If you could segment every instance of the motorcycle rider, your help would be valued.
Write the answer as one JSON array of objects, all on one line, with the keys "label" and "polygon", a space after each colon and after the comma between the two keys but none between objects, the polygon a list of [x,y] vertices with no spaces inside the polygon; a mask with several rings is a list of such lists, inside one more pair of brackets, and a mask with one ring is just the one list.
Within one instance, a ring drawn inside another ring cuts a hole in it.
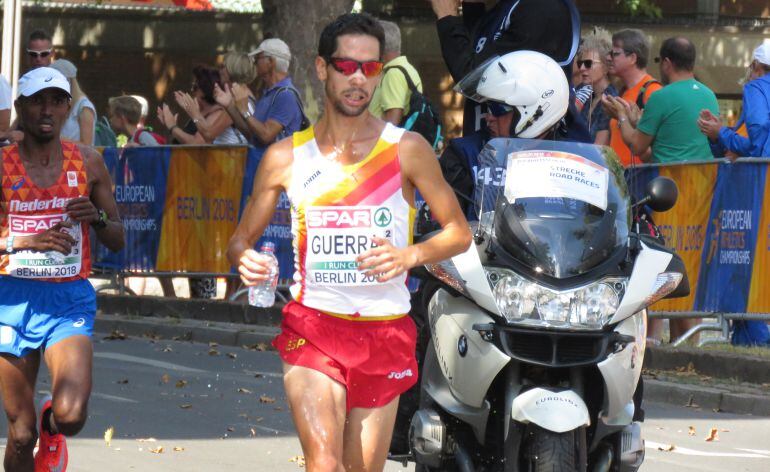
[{"label": "motorcycle rider", "polygon": [[[477,101],[486,103],[489,112],[484,116],[489,130],[482,129],[467,136],[450,140],[439,161],[444,177],[454,190],[468,219],[475,220],[478,216],[471,202],[476,183],[481,176],[477,175],[479,154],[489,139],[511,137],[559,140],[565,134],[557,131],[566,126],[563,117],[567,114],[569,101],[569,85],[559,65],[546,55],[533,51],[516,51],[486,62],[466,76],[455,88],[458,92],[471,94]],[[480,83],[481,77],[487,77],[484,82]]]}]

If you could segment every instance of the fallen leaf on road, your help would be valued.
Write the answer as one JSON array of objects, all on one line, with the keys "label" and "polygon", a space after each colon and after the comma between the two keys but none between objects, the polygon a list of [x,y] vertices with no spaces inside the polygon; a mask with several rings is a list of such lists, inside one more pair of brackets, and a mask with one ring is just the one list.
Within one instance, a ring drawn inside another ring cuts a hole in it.
[{"label": "fallen leaf on road", "polygon": [[129,382],[129,380],[127,379],[121,379],[115,382],[118,384],[128,384]]},{"label": "fallen leaf on road", "polygon": [[263,403],[275,403],[275,398],[267,396],[268,395],[261,395],[259,399],[260,402]]},{"label": "fallen leaf on road", "polygon": [[256,375],[255,373],[255,378],[261,378],[265,376],[262,374],[257,373]]},{"label": "fallen leaf on road", "polygon": [[211,348],[208,352],[209,355],[212,356],[216,356],[220,354],[219,351],[213,348]]},{"label": "fallen leaf on road", "polygon": [[243,413],[238,415],[239,418],[243,418],[248,419],[248,414]]},{"label": "fallen leaf on road", "polygon": [[168,374],[164,374],[161,378],[161,382],[164,384],[167,384],[170,380],[170,378]]},{"label": "fallen leaf on road", "polygon": [[706,442],[718,441],[718,430],[716,427],[712,427],[710,430],[709,434],[705,439]]},{"label": "fallen leaf on road", "polygon": [[277,411],[283,411],[284,409],[284,408],[280,406],[278,406],[274,407],[274,410]]},{"label": "fallen leaf on road", "polygon": [[163,445],[158,447],[149,449],[149,452],[156,454],[162,454],[164,451]]},{"label": "fallen leaf on road", "polygon": [[185,450],[185,448],[183,447],[175,447],[174,446],[173,451],[177,452],[181,452]]},{"label": "fallen leaf on road", "polygon": [[254,393],[251,390],[244,388],[241,387],[237,389],[238,394],[239,393],[248,394]]},{"label": "fallen leaf on road", "polygon": [[109,335],[104,337],[103,339],[108,340],[124,340],[127,338],[126,334],[118,330],[113,330]]},{"label": "fallen leaf on road", "polygon": [[227,353],[227,356],[232,359],[236,359],[237,358],[237,354],[235,353]]},{"label": "fallen leaf on road", "polygon": [[229,426],[228,428],[227,426],[227,431],[230,432],[234,432],[235,430],[235,428],[231,426]]},{"label": "fallen leaf on road", "polygon": [[730,432],[730,430],[728,429],[720,429],[720,432]]},{"label": "fallen leaf on road", "polygon": [[171,352],[173,351],[171,347],[170,346],[166,346],[162,351],[163,352]]},{"label": "fallen leaf on road", "polygon": [[669,445],[662,445],[658,447],[658,450],[666,452],[670,452],[674,450],[675,449],[675,445],[671,444]]},{"label": "fallen leaf on road", "polygon": [[256,436],[256,432],[254,428],[250,428],[250,433],[251,437],[255,437]]},{"label": "fallen leaf on road", "polygon": [[110,426],[104,433],[104,439],[106,443],[107,447],[111,447],[111,441],[113,437],[114,431],[114,427]]},{"label": "fallen leaf on road", "polygon": [[154,442],[158,441],[153,437],[150,437],[148,438],[138,438],[137,441],[140,442]]},{"label": "fallen leaf on road", "polygon": [[689,426],[688,436],[695,436],[696,432],[695,428],[693,426]]},{"label": "fallen leaf on road", "polygon": [[178,406],[182,409],[190,409],[192,408],[192,404],[182,404]]},{"label": "fallen leaf on road", "polygon": [[305,460],[304,456],[296,456],[289,459],[289,462],[293,462],[297,464],[301,468],[305,467]]},{"label": "fallen leaf on road", "polygon": [[175,383],[176,388],[182,388],[186,386],[188,382],[185,380],[180,380]]},{"label": "fallen leaf on road", "polygon": [[209,342],[209,347],[213,348],[218,346],[220,345],[216,342]]}]

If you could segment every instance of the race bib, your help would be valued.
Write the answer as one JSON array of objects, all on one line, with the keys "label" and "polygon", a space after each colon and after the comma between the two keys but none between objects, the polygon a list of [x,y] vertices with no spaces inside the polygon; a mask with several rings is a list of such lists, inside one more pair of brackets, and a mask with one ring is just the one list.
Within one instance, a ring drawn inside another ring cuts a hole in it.
[{"label": "race bib", "polygon": [[[76,239],[69,254],[65,255],[57,251],[50,251],[44,252],[24,250],[12,253],[9,257],[8,273],[12,276],[22,278],[66,278],[75,276],[80,273],[82,262],[82,243],[80,222],[73,222],[73,227],[61,229]],[[60,222],[68,219],[67,214],[37,215],[29,215],[9,214],[9,236],[28,236],[40,233]]]},{"label": "race bib", "polygon": [[306,265],[306,276],[309,283],[331,286],[355,286],[380,284],[375,278],[367,276],[357,269],[356,257],[373,247],[372,237],[377,236],[394,242],[394,225],[392,212],[388,207],[380,206],[320,206],[308,208],[305,215],[307,232]]}]

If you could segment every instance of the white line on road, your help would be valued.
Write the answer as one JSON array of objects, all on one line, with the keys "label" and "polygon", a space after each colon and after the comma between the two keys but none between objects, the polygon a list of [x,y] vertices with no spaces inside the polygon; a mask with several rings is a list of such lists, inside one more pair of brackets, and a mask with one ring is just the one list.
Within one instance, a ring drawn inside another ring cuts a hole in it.
[{"label": "white line on road", "polygon": [[128,403],[139,403],[139,401],[128,398],[117,396],[95,392],[92,392],[91,396],[113,401],[117,402]]},{"label": "white line on road", "polygon": [[753,453],[757,454],[761,454],[765,455],[770,456],[770,450],[761,450],[751,449],[737,448],[737,450]]},{"label": "white line on road", "polygon": [[[747,458],[770,459],[770,456],[753,453],[743,453],[721,452],[713,452],[699,451],[678,446],[675,446],[671,453],[692,456],[715,457],[728,457]],[[645,442],[646,448],[664,450],[670,447],[671,445],[659,443],[647,440]]]},{"label": "white line on road", "polygon": [[159,368],[193,373],[202,373],[207,371],[166,362],[134,356],[117,353],[103,352],[95,352],[93,357],[99,358],[115,360],[146,365]]}]

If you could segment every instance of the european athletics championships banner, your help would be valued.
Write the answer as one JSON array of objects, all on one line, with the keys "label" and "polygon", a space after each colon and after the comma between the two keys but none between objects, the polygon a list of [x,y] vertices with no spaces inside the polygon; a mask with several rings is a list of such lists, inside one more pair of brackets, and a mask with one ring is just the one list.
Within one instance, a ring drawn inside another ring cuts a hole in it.
[{"label": "european athletics championships banner", "polygon": [[[111,253],[98,244],[94,252],[95,269],[129,272],[163,272],[228,273],[231,269],[225,255],[228,243],[252,190],[254,176],[262,153],[251,147],[222,146],[161,146],[163,147],[103,148],[102,153],[115,185],[114,192],[126,233],[126,248],[118,253]],[[281,280],[291,278],[293,268],[293,258],[288,198],[282,195],[274,216],[261,241],[268,240],[276,243]]]},{"label": "european athletics championships banner", "polygon": [[668,212],[655,214],[654,218],[668,246],[674,249],[684,260],[691,286],[691,294],[687,298],[663,300],[653,306],[653,310],[668,311],[744,312],[770,313],[770,176],[767,171],[769,161],[746,159],[732,163],[722,160],[670,165],[645,165],[633,170],[627,170],[627,178],[635,195],[640,196],[647,182],[658,175],[670,177],[678,184],[679,198],[674,208]]}]

